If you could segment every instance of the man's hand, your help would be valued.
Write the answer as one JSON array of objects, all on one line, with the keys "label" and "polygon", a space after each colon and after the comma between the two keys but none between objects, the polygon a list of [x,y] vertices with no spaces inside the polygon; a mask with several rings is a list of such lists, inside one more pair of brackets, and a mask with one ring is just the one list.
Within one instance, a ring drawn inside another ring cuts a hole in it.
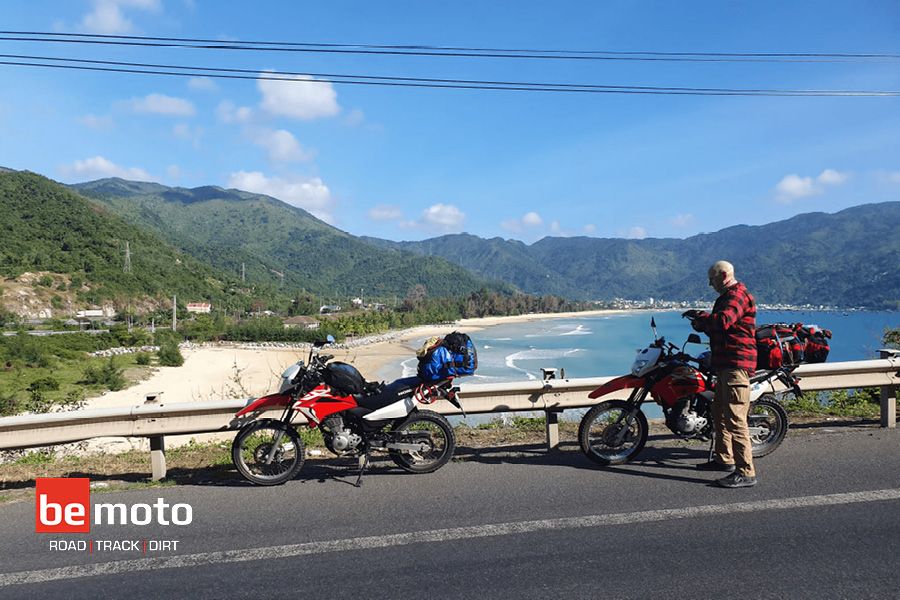
[{"label": "man's hand", "polygon": [[688,319],[693,320],[700,316],[701,311],[694,309],[683,312],[681,316]]}]

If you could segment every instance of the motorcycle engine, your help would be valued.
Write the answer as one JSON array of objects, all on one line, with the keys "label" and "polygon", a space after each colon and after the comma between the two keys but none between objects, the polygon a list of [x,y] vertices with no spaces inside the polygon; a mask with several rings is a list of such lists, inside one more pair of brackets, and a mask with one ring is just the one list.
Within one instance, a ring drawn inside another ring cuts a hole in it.
[{"label": "motorcycle engine", "polygon": [[689,437],[693,437],[704,432],[708,424],[708,419],[704,416],[699,415],[692,405],[690,398],[686,398],[681,400],[673,407],[665,412],[667,426],[678,435]]},{"label": "motorcycle engine", "polygon": [[362,440],[361,436],[353,432],[348,428],[344,427],[343,421],[341,417],[332,415],[324,420],[320,427],[322,431],[324,441],[329,450],[338,455],[349,453],[353,451],[361,444]]},{"label": "motorcycle engine", "polygon": [[690,410],[679,415],[676,425],[678,432],[684,435],[690,435],[700,432],[707,424],[707,419],[698,415],[695,411]]},{"label": "motorcycle engine", "polygon": [[338,452],[346,452],[349,450],[354,450],[361,443],[363,439],[348,429],[343,429],[333,434],[331,438],[331,446]]}]

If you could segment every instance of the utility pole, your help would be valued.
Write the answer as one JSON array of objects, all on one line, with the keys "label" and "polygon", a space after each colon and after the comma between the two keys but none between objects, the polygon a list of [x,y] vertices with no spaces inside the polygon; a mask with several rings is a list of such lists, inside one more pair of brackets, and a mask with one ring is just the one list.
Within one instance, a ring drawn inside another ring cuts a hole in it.
[{"label": "utility pole", "polygon": [[126,241],[125,248],[125,254],[124,267],[123,269],[124,273],[131,273],[132,269],[131,260],[130,250],[130,246],[128,241]]},{"label": "utility pole", "polygon": [[173,295],[172,316],[172,330],[173,332],[177,330],[177,295]]},{"label": "utility pole", "polygon": [[241,280],[243,284],[245,281],[245,263],[242,262],[241,275]]}]

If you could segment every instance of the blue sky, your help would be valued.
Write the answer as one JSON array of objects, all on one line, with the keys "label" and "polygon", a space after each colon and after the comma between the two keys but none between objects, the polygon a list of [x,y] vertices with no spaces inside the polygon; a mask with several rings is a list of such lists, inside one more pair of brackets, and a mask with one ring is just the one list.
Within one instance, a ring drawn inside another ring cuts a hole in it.
[{"label": "blue sky", "polygon": [[[534,241],[546,235],[587,235],[601,237],[684,237],[741,223],[761,224],[812,211],[832,212],[858,204],[900,199],[900,97],[814,98],[656,96],[419,89],[314,83],[224,80],[52,70],[0,65],[0,166],[35,171],[67,183],[116,176],[187,187],[216,185],[266,193],[301,207],[348,232],[403,241],[456,232]],[[895,2],[529,2],[219,2],[196,0],[34,0],[4,3],[3,29],[242,40],[618,51],[900,53],[900,6]],[[118,47],[0,41],[1,53],[229,68],[370,75],[625,85],[799,89],[900,90],[900,60],[826,63],[580,61],[353,55]]]}]

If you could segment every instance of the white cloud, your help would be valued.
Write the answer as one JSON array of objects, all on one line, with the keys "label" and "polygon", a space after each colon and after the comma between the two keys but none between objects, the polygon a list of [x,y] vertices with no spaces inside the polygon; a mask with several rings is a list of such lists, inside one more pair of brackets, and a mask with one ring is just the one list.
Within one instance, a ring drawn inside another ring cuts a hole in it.
[{"label": "white cloud", "polygon": [[102,34],[123,34],[135,31],[133,22],[124,14],[123,9],[137,9],[147,11],[158,11],[162,8],[160,0],[91,0],[92,10],[84,15],[79,25],[79,29],[86,32]]},{"label": "white cloud", "polygon": [[543,221],[539,214],[533,211],[527,213],[522,217],[522,221],[523,225],[531,227],[535,226],[539,226],[543,224]]},{"label": "white cloud", "polygon": [[877,178],[880,182],[892,184],[900,184],[900,171],[877,171],[876,174]]},{"label": "white cloud", "polygon": [[176,180],[176,181],[180,179],[183,173],[181,168],[177,165],[172,164],[168,166],[166,170],[166,174],[170,180]]},{"label": "white cloud", "polygon": [[597,230],[597,226],[594,224],[586,224],[583,228],[584,233],[590,235],[594,234]]},{"label": "white cloud", "polygon": [[694,215],[689,213],[684,214],[679,214],[670,219],[671,224],[676,227],[685,227],[691,224],[695,221]]},{"label": "white cloud", "polygon": [[239,171],[231,174],[228,183],[229,187],[267,195],[307,211],[326,222],[332,222],[333,218],[331,212],[333,202],[328,188],[320,178],[290,177],[292,178],[269,177],[260,172],[251,172]]},{"label": "white cloud", "polygon": [[195,107],[190,101],[180,98],[179,98],[156,93],[147,95],[143,98],[134,98],[129,102],[134,112],[186,117],[193,116],[196,112]]},{"label": "white cloud", "polygon": [[550,230],[552,234],[557,235],[566,235],[566,234],[558,220],[553,220],[550,225]]},{"label": "white cloud", "polygon": [[268,153],[270,160],[280,162],[310,161],[314,156],[314,152],[309,151],[302,147],[293,134],[285,130],[276,130],[262,129],[248,133],[253,143],[264,148]]},{"label": "white cloud", "polygon": [[421,219],[422,223],[428,226],[448,231],[460,228],[465,220],[465,215],[461,210],[454,205],[439,203],[431,206],[423,211]]},{"label": "white cloud", "polygon": [[788,203],[798,199],[822,194],[827,187],[843,184],[849,179],[849,174],[831,169],[825,169],[815,178],[810,176],[802,177],[796,174],[790,174],[786,176],[775,186],[776,198],[779,202]]},{"label": "white cloud", "polygon": [[502,222],[501,227],[511,232],[518,233],[522,232],[526,228],[533,228],[543,225],[543,220],[537,212],[531,211],[516,219],[510,219]]},{"label": "white cloud", "polygon": [[645,228],[640,226],[633,226],[628,230],[626,234],[626,238],[631,239],[643,239],[647,237],[647,232]]},{"label": "white cloud", "polygon": [[838,185],[843,183],[848,179],[848,175],[831,169],[825,169],[817,178],[818,182],[824,185]]},{"label": "white cloud", "polygon": [[72,164],[63,166],[60,169],[63,174],[81,178],[94,179],[112,177],[142,181],[151,181],[155,180],[144,169],[133,167],[128,168],[122,167],[101,156],[96,156],[91,158],[76,161]]},{"label": "white cloud", "polygon": [[[337,102],[335,90],[330,82],[321,82],[305,76],[292,76],[284,78],[289,80],[258,80],[257,85],[262,97],[260,107],[271,115],[282,116],[304,120],[310,120],[334,116],[340,112],[340,107]],[[261,75],[266,76],[265,71]]]},{"label": "white cloud", "polygon": [[813,195],[815,192],[812,177],[801,177],[795,174],[791,174],[784,177],[776,186],[776,191],[780,200],[787,202],[799,198]]},{"label": "white cloud", "polygon": [[114,122],[111,116],[99,116],[91,114],[87,114],[77,119],[79,123],[89,128],[97,130],[106,131],[113,129]]},{"label": "white cloud", "polygon": [[229,123],[243,123],[249,121],[252,116],[252,109],[249,107],[237,107],[232,101],[224,100],[217,107],[216,112],[218,117],[222,122]]},{"label": "white cloud", "polygon": [[377,205],[369,210],[368,213],[369,218],[376,221],[392,221],[402,219],[403,215],[401,208],[395,205]]},{"label": "white cloud", "polygon": [[218,86],[213,79],[206,77],[191,77],[188,81],[188,87],[193,90],[210,92],[218,90]]}]

